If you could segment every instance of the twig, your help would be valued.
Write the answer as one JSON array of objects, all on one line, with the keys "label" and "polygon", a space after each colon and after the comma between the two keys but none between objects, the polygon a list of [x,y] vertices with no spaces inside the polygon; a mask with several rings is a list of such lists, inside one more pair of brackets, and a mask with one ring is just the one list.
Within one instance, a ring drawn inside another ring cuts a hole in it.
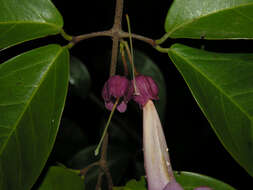
[{"label": "twig", "polygon": [[[73,36],[71,42],[71,43],[75,45],[76,44],[84,40],[99,37],[113,37],[115,34],[115,32],[113,33],[112,29],[109,30],[97,32],[94,32],[77,36]],[[157,45],[155,40],[152,39],[144,36],[132,33],[132,38],[138,40],[142,41],[154,47]],[[129,33],[127,32],[121,31],[116,34],[120,39],[125,38],[129,38]]]},{"label": "twig", "polygon": [[124,69],[124,75],[127,76],[128,74],[128,67],[127,62],[125,56],[124,48],[124,44],[122,43],[120,43],[120,49],[121,57]]},{"label": "twig", "polygon": [[108,132],[105,137],[103,142],[101,154],[101,158],[99,162],[100,166],[103,170],[103,171],[105,174],[107,178],[108,188],[110,190],[114,189],[113,188],[113,183],[111,175],[109,171],[109,168],[108,168],[106,160],[107,160],[107,154],[108,138]]},{"label": "twig", "polygon": [[122,44],[123,44],[128,56],[128,59],[132,68],[133,68],[133,75],[138,75],[138,74],[135,67],[134,67],[132,55],[128,45],[127,42],[122,40]]},{"label": "twig", "polygon": [[99,162],[95,162],[91,164],[84,168],[80,170],[80,174],[81,176],[85,176],[89,169],[90,169],[95,166],[99,166],[100,163]]},{"label": "twig", "polygon": [[105,173],[100,172],[98,177],[96,186],[95,190],[100,190],[101,188],[102,182],[102,178],[104,174]]},{"label": "twig", "polygon": [[119,37],[115,37],[117,36],[113,37],[112,52],[111,59],[110,72],[110,76],[111,76],[115,75],[116,71],[117,61],[118,52],[119,42]]},{"label": "twig", "polygon": [[114,23],[112,29],[111,29],[113,34],[112,41],[113,41],[112,46],[112,53],[110,69],[110,76],[111,76],[115,75],[117,63],[117,58],[118,54],[119,44],[120,37],[119,34],[121,30],[122,32],[122,20],[123,8],[124,0],[116,0],[116,7],[115,12]]},{"label": "twig", "polygon": [[80,35],[78,36],[74,36],[71,41],[71,42],[75,44],[81,41],[91,38],[103,36],[111,36],[113,35],[111,30],[107,30],[107,31],[94,32],[87,34]]},{"label": "twig", "polygon": [[122,19],[123,12],[124,0],[116,0],[116,6],[115,10],[114,23],[112,28],[119,29],[123,28],[121,27]]},{"label": "twig", "polygon": [[108,188],[108,190],[113,190],[113,183],[112,179],[107,163],[107,155],[108,137],[108,133],[106,133],[106,134],[103,141],[101,149],[101,156],[100,160],[89,165],[83,169],[80,170],[80,175],[85,176],[87,174],[88,170],[95,166],[99,166],[101,169],[100,173],[99,174],[97,183],[96,188],[96,190],[99,190],[101,186],[102,178],[103,175],[105,174],[107,178]]},{"label": "twig", "polygon": [[[156,45],[156,41],[150,38],[140,35],[132,33],[131,35],[133,39],[136,39],[144,42],[152,46],[153,47],[157,46]],[[125,32],[121,32],[120,35],[121,38],[129,38],[130,34],[129,36],[129,33]]]}]

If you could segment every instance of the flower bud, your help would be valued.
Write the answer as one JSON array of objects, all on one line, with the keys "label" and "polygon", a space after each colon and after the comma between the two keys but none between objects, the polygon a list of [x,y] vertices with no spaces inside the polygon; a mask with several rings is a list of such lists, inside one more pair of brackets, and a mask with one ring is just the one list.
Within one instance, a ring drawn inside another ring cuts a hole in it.
[{"label": "flower bud", "polygon": [[[127,108],[127,104],[130,99],[130,93],[128,96],[129,86],[129,81],[126,77],[117,75],[116,75],[109,78],[104,85],[102,92],[102,96],[105,102],[105,106],[108,110],[112,110],[114,104],[117,98],[121,98],[117,107],[117,110],[120,112],[125,112],[126,108]],[[128,97],[129,95],[129,99]]]},{"label": "flower bud", "polygon": [[135,80],[132,80],[131,83],[129,93],[132,94],[133,94],[133,98],[142,108],[148,101],[149,100],[158,100],[158,94],[159,90],[157,85],[153,79],[149,76],[139,75],[135,77]]},{"label": "flower bud", "polygon": [[144,158],[145,168],[147,177],[148,185],[148,190],[184,190],[176,181],[173,173],[169,156],[168,149],[166,141],[158,114],[154,105],[150,99],[143,108],[143,136]]}]

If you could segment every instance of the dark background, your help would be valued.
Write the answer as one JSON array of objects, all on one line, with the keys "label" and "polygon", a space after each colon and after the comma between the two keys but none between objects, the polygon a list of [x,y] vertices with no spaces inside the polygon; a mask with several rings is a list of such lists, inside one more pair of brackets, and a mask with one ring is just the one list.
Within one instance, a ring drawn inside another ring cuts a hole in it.
[{"label": "dark background", "polygon": [[[182,78],[166,54],[158,52],[147,44],[134,40],[134,47],[144,52],[159,66],[165,78],[167,86],[167,98],[166,116],[164,122],[164,129],[170,151],[171,160],[174,170],[183,171],[190,171],[207,175],[216,178],[225,182],[240,190],[247,189],[252,184],[252,179],[233,159],[221,144],[195,102],[186,85]],[[48,166],[52,165],[58,162],[74,167],[78,165],[72,165],[69,161],[77,152],[90,146],[98,143],[101,131],[108,114],[104,109],[89,96],[85,99],[75,94],[70,90],[68,96],[62,124],[57,138],[56,145],[52,153],[45,169],[38,182],[34,188],[39,185],[47,170]],[[114,15],[115,0],[94,0],[90,1],[78,0],[69,1],[53,0],[53,2],[62,14],[64,19],[64,28],[67,33],[71,35],[78,35],[108,29],[112,26]],[[111,41],[109,37],[98,37],[100,38],[86,40],[80,43],[71,49],[71,54],[79,58],[87,67],[91,76],[91,91],[96,100],[103,102],[100,94],[104,81],[108,78],[109,72]],[[137,178],[141,175],[144,175],[142,165],[135,165],[142,162],[142,146],[141,142],[142,134],[141,110],[134,113],[127,111],[124,115],[116,113],[114,122],[119,126],[121,121],[130,127],[123,130],[134,133],[133,137],[128,138],[128,134],[121,138],[120,133],[115,132],[115,136],[111,135],[110,139],[110,143],[120,145],[122,141],[122,149],[126,148],[126,154],[133,154],[127,165],[123,165],[120,161],[116,167],[120,168],[125,167],[124,173],[119,173],[116,175],[124,175],[121,179],[117,180],[117,185],[121,185],[132,178]],[[124,13],[130,16],[132,32],[146,36],[155,39],[162,37],[164,33],[164,22],[166,15],[172,1],[157,0],[153,1],[149,0],[143,1],[125,0]],[[250,41],[209,41],[199,40],[180,39],[176,40],[169,40],[161,46],[168,47],[174,43],[182,43],[190,46],[200,48],[203,44],[207,50],[219,52],[253,52],[249,49]],[[13,55],[35,47],[49,43],[53,43],[68,44],[59,36],[55,36],[40,40],[35,40],[24,45],[20,45],[12,49]],[[80,131],[80,134],[74,132],[66,126],[73,126],[68,123],[74,123]],[[127,30],[125,18],[123,20],[123,29]],[[82,158],[87,160],[79,163],[87,163],[90,158]],[[117,152],[112,154],[117,157]],[[9,56],[13,56],[11,52]],[[8,57],[0,59],[7,59]]]}]

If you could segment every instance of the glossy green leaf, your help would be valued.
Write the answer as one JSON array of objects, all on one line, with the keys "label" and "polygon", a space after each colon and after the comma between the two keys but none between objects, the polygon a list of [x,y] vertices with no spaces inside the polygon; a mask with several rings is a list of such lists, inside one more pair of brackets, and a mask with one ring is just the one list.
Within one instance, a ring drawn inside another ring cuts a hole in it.
[{"label": "glossy green leaf", "polygon": [[59,33],[63,25],[63,20],[59,12],[54,6],[50,0],[18,0],[20,1],[12,0],[0,0],[0,49],[6,48],[13,45],[29,40]]},{"label": "glossy green leaf", "polygon": [[146,185],[145,177],[142,176],[140,180],[136,181],[138,180],[133,179],[127,182],[125,186],[123,187],[114,187],[113,190],[147,190]]},{"label": "glossy green leaf", "polygon": [[78,171],[65,168],[57,166],[51,166],[49,170],[39,190],[84,190],[84,181],[79,175],[79,169]]},{"label": "glossy green leaf", "polygon": [[50,153],[54,143],[64,105],[67,92],[69,69],[69,54],[67,49],[57,45],[49,45],[25,53],[11,59],[0,65],[0,157],[0,189],[17,190],[29,190],[39,175]]},{"label": "glossy green leaf", "polygon": [[197,187],[204,186],[210,187],[215,190],[235,190],[234,188],[227,184],[216,179],[206,176],[190,172],[175,172],[175,177],[178,183],[180,183],[184,189],[185,190],[192,190]]},{"label": "glossy green leaf", "polygon": [[224,54],[209,52],[192,48],[179,44],[175,44],[170,48],[169,55],[186,82],[198,104],[214,130],[219,139],[228,151],[241,166],[246,169],[249,174],[253,177],[253,166],[252,162],[253,158],[253,134],[252,136],[253,127],[253,54]]},{"label": "glossy green leaf", "polygon": [[131,180],[128,182],[127,183],[124,189],[127,190],[146,190],[146,182],[144,177],[141,177],[141,179],[137,181],[135,179]]},{"label": "glossy green leaf", "polygon": [[[235,190],[234,188],[227,184],[214,178],[199,174],[190,172],[174,172],[175,176],[177,182],[181,184],[184,189],[185,190],[195,190],[193,189],[199,187],[203,186],[210,187],[214,190]],[[146,186],[146,182],[144,177],[143,177],[138,181],[134,180],[130,180],[124,187],[115,187],[112,189],[117,190],[147,190]]]},{"label": "glossy green leaf", "polygon": [[174,0],[172,5],[168,12],[165,23],[165,29],[169,37],[174,38],[189,38],[222,39],[253,38],[252,28],[253,14],[253,0],[187,0]]},{"label": "glossy green leaf", "polygon": [[86,98],[89,93],[91,84],[90,75],[86,67],[78,58],[71,56],[70,59],[70,77],[69,81],[70,85],[70,91],[79,96],[83,98]]}]

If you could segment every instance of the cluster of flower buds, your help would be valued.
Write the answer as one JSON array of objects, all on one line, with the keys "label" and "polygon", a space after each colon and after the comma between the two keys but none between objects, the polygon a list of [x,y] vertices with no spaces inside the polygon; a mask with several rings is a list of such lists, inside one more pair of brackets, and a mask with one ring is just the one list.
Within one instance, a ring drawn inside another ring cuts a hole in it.
[{"label": "cluster of flower buds", "polygon": [[105,84],[102,91],[102,96],[105,102],[105,106],[108,110],[112,110],[114,104],[117,98],[121,99],[120,100],[118,104],[117,109],[119,112],[125,112],[125,111],[127,107],[127,103],[132,99],[136,102],[142,107],[151,99],[152,100],[158,100],[158,87],[154,80],[150,77],[149,76],[139,75],[135,77],[135,80],[129,81],[126,77],[117,75],[114,76],[110,77],[108,81],[107,80]]}]

